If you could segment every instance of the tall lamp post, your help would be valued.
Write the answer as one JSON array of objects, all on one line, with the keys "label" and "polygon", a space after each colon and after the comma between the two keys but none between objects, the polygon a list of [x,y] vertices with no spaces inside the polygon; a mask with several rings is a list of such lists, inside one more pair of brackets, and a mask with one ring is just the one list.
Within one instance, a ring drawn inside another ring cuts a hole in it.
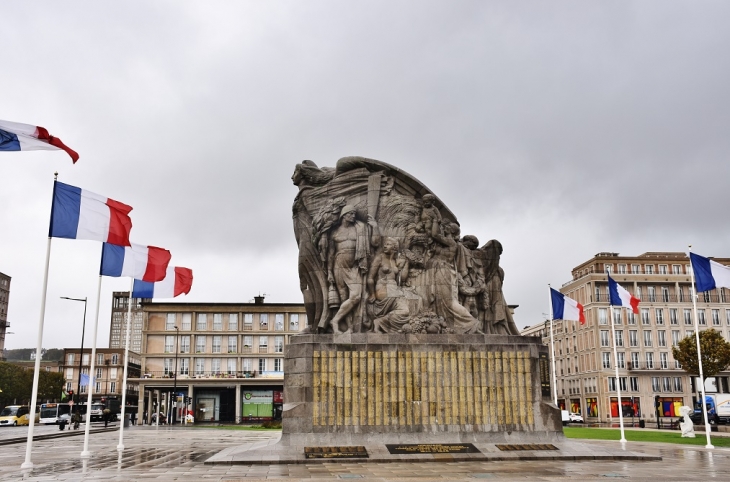
[{"label": "tall lamp post", "polygon": [[[61,297],[61,299],[76,301],[84,302],[84,311],[82,329],[81,347],[80,351],[79,362],[79,371],[76,395],[77,395],[80,402],[81,396],[81,390],[80,390],[82,367],[83,352],[84,342],[85,326],[85,322],[87,307],[87,298],[81,299],[66,297]],[[89,386],[91,383],[91,373],[89,379]],[[72,399],[73,402],[73,396]]]},{"label": "tall lamp post", "polygon": [[179,352],[179,329],[176,325],[174,327],[176,331],[175,342],[175,353],[174,376],[174,381],[172,399],[173,409],[171,412],[171,424],[174,425],[176,420],[177,404],[176,386],[177,376],[178,350]]}]

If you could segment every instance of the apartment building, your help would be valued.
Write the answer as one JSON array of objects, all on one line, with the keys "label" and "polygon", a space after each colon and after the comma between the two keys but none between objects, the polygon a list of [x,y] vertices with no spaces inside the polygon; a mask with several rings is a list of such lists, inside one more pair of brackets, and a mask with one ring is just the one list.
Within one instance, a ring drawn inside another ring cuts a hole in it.
[{"label": "apartment building", "polygon": [[138,381],[145,398],[145,411],[140,403],[139,417],[162,410],[169,417],[170,398],[176,401],[175,420],[183,420],[189,413],[196,422],[240,422],[244,420],[263,420],[280,417],[283,402],[284,352],[291,336],[297,334],[308,325],[304,304],[284,304],[264,303],[264,297],[258,296],[253,303],[142,303],[144,326],[142,333],[142,376]]},{"label": "apartment building", "polygon": [[0,272],[0,360],[2,362],[5,345],[6,330],[9,325],[7,321],[7,316],[9,300],[10,287],[11,277]]},{"label": "apartment building", "polygon": [[[129,292],[113,292],[112,297],[112,302],[109,347],[116,349],[126,349],[127,320],[129,313],[129,305],[130,303]],[[142,331],[144,315],[142,309],[142,303],[151,301],[149,299],[137,298],[131,298],[131,313],[132,323],[130,335],[130,341],[129,350],[137,353],[141,353],[142,347]]]},{"label": "apartment building", "polygon": [[[80,374],[90,375],[92,350],[86,348],[82,351],[78,348],[65,348],[63,362],[57,362],[60,370],[65,376],[65,392],[72,390],[79,395],[84,403],[88,394],[89,386],[91,386],[93,402],[103,402],[111,406],[117,406],[121,401],[123,393],[123,376],[125,361],[125,350],[114,348],[97,348],[95,364],[93,376],[89,377],[90,382],[79,387]],[[140,378],[141,360],[139,353],[130,351],[128,361],[128,377],[126,401],[130,406],[137,406],[139,399],[139,384],[135,380]]]},{"label": "apartment building", "polygon": [[[691,265],[686,253],[650,252],[634,257],[603,252],[572,269],[572,279],[563,285],[559,291],[584,305],[587,323],[554,320],[554,331],[557,390],[558,403],[561,407],[583,415],[589,421],[615,421],[618,416],[617,382],[621,392],[621,406],[624,417],[651,420],[661,417],[677,417],[680,405],[692,405],[698,397],[697,377],[689,376],[673,358],[671,348],[686,336],[694,336],[695,327],[691,291]],[[700,330],[715,329],[730,341],[730,290],[721,289],[699,294],[697,301],[697,314]],[[612,320],[609,302],[607,274],[641,300],[638,316],[623,308],[615,307]],[[715,392],[728,393],[728,372],[724,372],[705,383],[709,393]],[[546,345],[550,343],[549,321],[524,329],[523,335],[541,336]],[[723,264],[730,264],[730,259],[714,259]],[[618,383],[615,376],[615,365],[620,369]],[[611,333],[611,321],[615,329],[615,340]],[[612,353],[616,344],[617,356]]]}]

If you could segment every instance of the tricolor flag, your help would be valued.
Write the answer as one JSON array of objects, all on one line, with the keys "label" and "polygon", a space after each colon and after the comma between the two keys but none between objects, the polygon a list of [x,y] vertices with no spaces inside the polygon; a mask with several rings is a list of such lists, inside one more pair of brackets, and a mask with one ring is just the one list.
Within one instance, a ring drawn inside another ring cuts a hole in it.
[{"label": "tricolor flag", "polygon": [[134,281],[132,297],[137,298],[150,298],[154,299],[165,298],[174,298],[181,294],[188,294],[191,288],[193,279],[192,270],[182,267],[168,267],[167,274],[164,280],[155,283],[143,281],[136,279]]},{"label": "tricolor flag", "polygon": [[730,267],[721,264],[702,256],[690,252],[690,258],[695,278],[696,288],[698,292],[702,292],[709,291],[716,288],[730,288]]},{"label": "tricolor flag", "polygon": [[585,324],[585,316],[583,306],[576,301],[566,296],[552,288],[550,288],[551,292],[551,297],[553,312],[553,319],[557,319],[578,321],[582,324]]},{"label": "tricolor flag", "polygon": [[130,246],[129,236],[132,226],[132,222],[128,214],[133,208],[122,203],[86,190],[56,181],[54,182],[53,197],[49,237],[95,240],[122,246]]},{"label": "tricolor flag", "polygon": [[42,150],[63,150],[71,157],[74,163],[78,160],[79,156],[76,152],[69,148],[58,138],[50,135],[46,129],[42,127],[0,120],[0,151],[19,151]]},{"label": "tricolor flag", "polygon": [[164,279],[172,255],[167,249],[151,246],[144,246],[135,244],[125,247],[104,243],[103,247],[100,274],[104,276],[117,277],[129,277],[150,282],[156,282]]},{"label": "tricolor flag", "polygon": [[610,304],[614,306],[623,306],[632,309],[633,314],[638,314],[639,312],[638,307],[640,300],[631,294],[625,289],[618,285],[619,284],[608,275],[608,280]]}]

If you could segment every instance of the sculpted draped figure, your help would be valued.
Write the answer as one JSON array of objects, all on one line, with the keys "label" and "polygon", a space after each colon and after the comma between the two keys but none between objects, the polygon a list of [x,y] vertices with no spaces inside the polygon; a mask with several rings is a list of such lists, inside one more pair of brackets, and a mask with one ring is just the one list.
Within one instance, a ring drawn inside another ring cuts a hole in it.
[{"label": "sculpted draped figure", "polygon": [[498,262],[503,248],[497,240],[490,241],[480,249],[477,236],[467,235],[460,239],[460,228],[456,217],[426,186],[409,174],[389,164],[360,157],[345,157],[338,161],[335,168],[319,167],[310,160],[296,165],[292,180],[299,190],[293,204],[293,225],[299,250],[298,271],[310,332],[326,333],[361,332],[397,333],[519,334],[502,292],[504,273]]}]

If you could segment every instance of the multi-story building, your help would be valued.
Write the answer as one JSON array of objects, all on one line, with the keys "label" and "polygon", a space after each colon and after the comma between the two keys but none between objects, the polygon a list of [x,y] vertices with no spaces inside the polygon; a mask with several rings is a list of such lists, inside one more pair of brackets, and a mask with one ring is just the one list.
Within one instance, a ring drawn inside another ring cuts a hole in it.
[{"label": "multi-story building", "polygon": [[[59,369],[66,377],[65,388],[66,392],[72,390],[77,394],[81,395],[81,401],[85,403],[90,384],[92,391],[92,401],[97,402],[103,402],[114,407],[113,399],[121,403],[123,392],[123,376],[125,361],[125,350],[117,348],[97,348],[93,375],[89,378],[90,382],[79,387],[79,368],[81,374],[88,375],[90,370],[92,350],[84,347],[83,354],[79,348],[65,348],[63,361],[59,363]],[[129,405],[136,407],[139,400],[139,384],[136,380],[140,378],[141,361],[139,353],[130,351],[128,361],[128,377],[126,401]]]},{"label": "multi-story building", "polygon": [[[619,383],[623,416],[653,420],[657,417],[677,417],[680,405],[692,405],[697,399],[696,377],[689,376],[673,358],[672,349],[685,336],[694,336],[695,327],[691,294],[691,265],[686,253],[650,252],[635,257],[621,256],[617,253],[601,253],[572,269],[572,280],[564,284],[559,291],[585,306],[586,323],[557,320],[553,321],[558,404],[564,409],[583,414],[589,421],[616,421],[619,407],[614,366],[619,368]],[[697,301],[697,314],[700,330],[711,328],[720,331],[725,339],[730,339],[730,290],[721,289],[699,294]],[[612,321],[608,292],[607,273],[622,286],[641,300],[638,315],[619,307],[614,307]],[[546,345],[550,343],[549,322],[525,328],[523,335],[541,336]],[[711,390],[728,393],[728,372],[722,372],[705,386]],[[723,264],[730,264],[730,259],[714,259]],[[615,330],[615,340],[612,336],[611,321]],[[615,342],[617,357],[613,352]]]},{"label": "multi-story building", "polygon": [[[138,380],[141,392],[145,397],[145,409],[140,405],[139,414],[141,420],[145,412],[150,415],[159,409],[170,416],[168,408],[173,392],[177,401],[176,421],[190,413],[196,422],[238,422],[248,419],[267,419],[280,417],[283,400],[283,372],[284,352],[290,337],[302,331],[308,324],[303,304],[264,304],[264,297],[258,296],[253,303],[143,303],[144,325],[142,340],[142,378]],[[186,399],[192,402],[184,405]]]},{"label": "multi-story building", "polygon": [[3,360],[3,356],[5,345],[6,330],[8,325],[7,318],[8,307],[11,277],[0,272],[0,360]]},{"label": "multi-story building", "polygon": [[[109,345],[110,348],[125,349],[126,345],[127,322],[129,301],[129,292],[113,292]],[[151,300],[139,298],[132,298],[132,305],[131,314],[133,322],[131,328],[131,339],[129,347],[130,351],[141,353],[142,347],[142,331],[144,315],[142,309],[142,303]]]}]

